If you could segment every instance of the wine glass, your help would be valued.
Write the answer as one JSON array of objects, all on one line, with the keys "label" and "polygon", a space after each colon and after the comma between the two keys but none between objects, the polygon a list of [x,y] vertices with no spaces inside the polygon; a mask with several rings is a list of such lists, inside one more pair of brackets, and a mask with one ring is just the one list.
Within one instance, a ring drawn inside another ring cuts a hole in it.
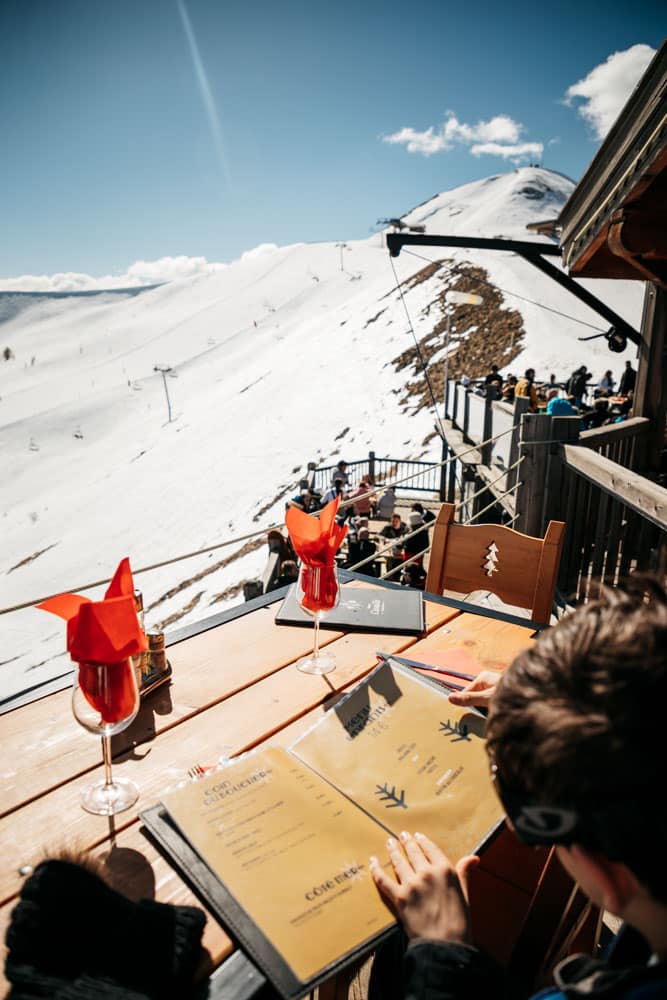
[{"label": "wine glass", "polygon": [[75,676],[72,699],[72,708],[75,719],[89,732],[101,736],[104,764],[104,779],[85,789],[81,795],[81,804],[86,811],[99,815],[113,815],[127,809],[137,801],[140,792],[133,782],[123,778],[112,779],[111,754],[111,737],[127,728],[137,715],[140,701],[135,670],[131,657],[115,663],[79,662]]},{"label": "wine glass", "polygon": [[302,609],[314,619],[314,647],[313,652],[297,661],[297,668],[303,672],[321,675],[334,671],[336,664],[335,658],[329,651],[321,652],[319,648],[319,626],[321,619],[338,605],[340,596],[336,565],[311,565],[304,563],[300,568],[296,592],[297,600]]}]

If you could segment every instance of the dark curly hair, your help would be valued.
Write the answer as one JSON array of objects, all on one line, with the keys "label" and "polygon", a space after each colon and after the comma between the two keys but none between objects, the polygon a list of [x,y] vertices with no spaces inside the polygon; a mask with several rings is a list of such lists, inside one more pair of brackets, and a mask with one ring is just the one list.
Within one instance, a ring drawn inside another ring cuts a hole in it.
[{"label": "dark curly hair", "polygon": [[541,805],[573,809],[581,820],[581,843],[625,863],[656,898],[667,902],[667,794],[667,741],[665,737],[667,701],[667,594],[664,580],[634,575],[620,589],[601,589],[597,598],[563,618],[555,627],[545,630],[531,647],[521,652],[502,677],[495,692],[487,724],[487,747],[496,767],[499,785],[513,795]]}]

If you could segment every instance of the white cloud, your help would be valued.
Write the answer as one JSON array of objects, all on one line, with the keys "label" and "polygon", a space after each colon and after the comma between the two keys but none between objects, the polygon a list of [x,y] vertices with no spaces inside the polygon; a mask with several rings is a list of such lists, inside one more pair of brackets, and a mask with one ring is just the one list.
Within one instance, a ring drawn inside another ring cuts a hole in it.
[{"label": "white cloud", "polygon": [[486,155],[493,155],[501,157],[505,159],[518,160],[528,157],[534,157],[538,159],[542,156],[544,147],[542,143],[535,143],[529,142],[510,145],[503,145],[492,142],[473,145],[470,149],[471,154],[475,156]]},{"label": "white cloud", "polygon": [[618,115],[655,53],[653,48],[644,44],[636,44],[629,49],[611,54],[604,63],[598,65],[585,77],[569,87],[565,95],[565,105],[572,106],[576,99],[581,99],[582,103],[576,105],[578,113],[592,128],[597,139],[603,139],[615,121]]},{"label": "white cloud", "polygon": [[540,156],[543,148],[541,143],[518,143],[524,127],[506,114],[497,115],[486,121],[482,120],[473,125],[459,121],[455,114],[450,111],[441,125],[437,128],[433,126],[422,132],[410,127],[405,127],[390,135],[383,136],[383,141],[390,144],[403,144],[409,153],[418,153],[427,156],[453,149],[456,145],[469,147],[471,153],[476,156],[484,154],[495,155],[513,159],[527,155]]},{"label": "white cloud", "polygon": [[[34,291],[55,292],[131,288],[212,274],[228,267],[225,263],[208,262],[205,257],[167,256],[154,261],[137,261],[130,266],[125,273],[118,275],[93,276],[82,273],[70,272],[47,275],[24,275],[12,278],[0,279],[0,291]],[[248,259],[276,247],[272,244],[263,244],[253,250],[246,252],[241,259]]]}]

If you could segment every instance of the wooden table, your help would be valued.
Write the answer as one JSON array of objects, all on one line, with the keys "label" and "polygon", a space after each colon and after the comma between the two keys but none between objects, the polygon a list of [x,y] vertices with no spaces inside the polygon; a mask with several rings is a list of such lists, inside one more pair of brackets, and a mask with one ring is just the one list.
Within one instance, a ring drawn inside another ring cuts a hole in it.
[{"label": "wooden table", "polygon": [[[113,740],[114,772],[132,778],[142,790],[138,806],[111,819],[86,814],[79,804],[80,789],[103,774],[100,743],[78,726],[71,713],[69,689],[56,692],[1,717],[3,788],[0,836],[0,933],[4,942],[6,926],[22,882],[19,870],[64,847],[88,850],[103,860],[117,887],[134,899],[152,895],[160,901],[202,905],[147,837],[137,813],[156,803],[165,790],[183,780],[193,764],[214,764],[222,755],[233,756],[259,745],[287,745],[376,664],[376,651],[416,654],[432,648],[463,646],[484,668],[501,669],[532,640],[534,626],[498,613],[430,597],[426,602],[427,631],[424,637],[332,632],[322,632],[322,643],[335,645],[337,671],[323,677],[298,673],[293,662],[312,647],[311,629],[276,626],[273,621],[280,590],[168,636],[168,655],[173,667],[172,682],[148,696],[132,726]],[[486,855],[475,879],[473,901],[476,937],[502,961],[511,954],[545,859],[545,852],[522,849],[515,841],[499,838]],[[221,926],[210,916],[203,936],[207,954],[201,974],[219,967],[235,947]],[[502,920],[494,919],[476,900],[491,890],[505,902]],[[350,586],[369,586],[353,574],[342,574]],[[233,960],[222,965],[233,970]]]}]

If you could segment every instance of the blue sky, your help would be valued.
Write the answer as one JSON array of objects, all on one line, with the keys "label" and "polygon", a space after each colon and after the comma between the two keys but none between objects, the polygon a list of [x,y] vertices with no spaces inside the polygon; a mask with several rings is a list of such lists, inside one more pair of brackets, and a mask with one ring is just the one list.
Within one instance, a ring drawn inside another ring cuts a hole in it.
[{"label": "blue sky", "polygon": [[[565,93],[613,54],[640,44],[659,47],[665,27],[664,4],[648,0],[602,7],[596,2],[452,4],[445,0],[393,3],[383,0],[254,0],[0,0],[0,118],[4,140],[0,277],[71,271],[96,275],[123,274],[134,261],[182,255],[227,262],[257,244],[364,238],[378,218],[404,213],[435,193],[534,159],[578,179],[598,147],[605,92],[616,83],[593,78],[587,95],[564,104]],[[506,146],[543,145],[543,154],[496,155],[497,137]],[[579,112],[592,106],[588,122]]]}]

